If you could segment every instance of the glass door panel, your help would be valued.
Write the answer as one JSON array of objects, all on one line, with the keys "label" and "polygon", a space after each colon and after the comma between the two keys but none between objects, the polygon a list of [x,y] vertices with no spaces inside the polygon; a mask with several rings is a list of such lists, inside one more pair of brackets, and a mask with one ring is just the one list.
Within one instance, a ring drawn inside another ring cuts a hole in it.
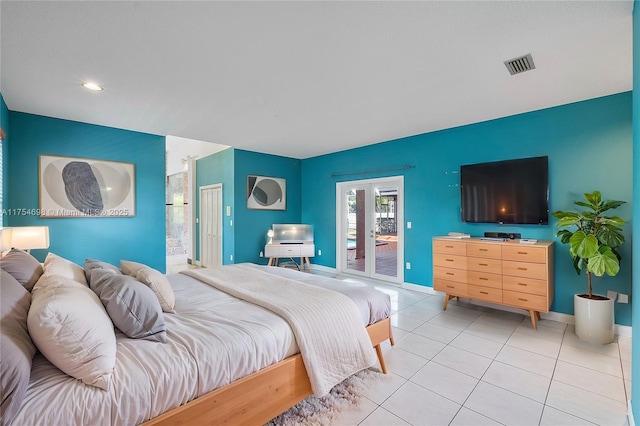
[{"label": "glass door panel", "polygon": [[398,191],[402,181],[397,179],[382,179],[376,180],[338,183],[339,197],[339,234],[338,251],[340,258],[338,262],[338,267],[340,271],[388,281],[401,281],[403,276],[401,267],[403,256],[398,253],[399,240],[398,235],[398,225],[400,216],[398,210],[400,205]]},{"label": "glass door panel", "polygon": [[376,186],[372,189],[375,195],[374,209],[375,207],[375,247],[373,252],[375,253],[375,274],[396,278],[398,270],[398,253],[397,248],[398,244],[397,233],[397,213],[396,208],[397,204],[398,190],[397,186]]},{"label": "glass door panel", "polygon": [[368,189],[361,187],[353,187],[346,191],[344,200],[346,213],[343,236],[345,240],[343,242],[345,250],[343,250],[344,262],[348,271],[353,273],[368,274],[367,261],[367,234],[369,227],[367,224],[369,220],[367,212],[366,193]]}]

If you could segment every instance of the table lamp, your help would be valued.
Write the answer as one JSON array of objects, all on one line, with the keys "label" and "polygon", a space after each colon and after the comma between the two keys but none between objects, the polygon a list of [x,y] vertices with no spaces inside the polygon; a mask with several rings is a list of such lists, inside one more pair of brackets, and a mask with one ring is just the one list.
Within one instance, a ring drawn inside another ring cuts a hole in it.
[{"label": "table lamp", "polygon": [[271,229],[269,229],[267,233],[268,240],[267,244],[272,244],[273,240],[273,236],[275,235],[274,231]]},{"label": "table lamp", "polygon": [[[10,228],[10,248],[16,248],[24,250],[29,253],[31,249],[45,249],[49,247],[49,230],[48,226],[27,226],[23,227],[14,227]],[[4,231],[3,233],[3,239],[4,237]]]}]

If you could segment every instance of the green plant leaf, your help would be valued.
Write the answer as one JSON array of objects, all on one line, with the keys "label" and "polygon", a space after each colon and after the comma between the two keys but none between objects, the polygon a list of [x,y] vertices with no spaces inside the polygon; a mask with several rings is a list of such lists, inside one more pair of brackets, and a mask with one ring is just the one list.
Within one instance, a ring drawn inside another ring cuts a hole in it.
[{"label": "green plant leaf", "polygon": [[597,252],[599,247],[597,238],[591,234],[586,234],[582,230],[577,231],[571,236],[570,241],[571,246],[570,250],[573,254],[582,258],[590,258]]},{"label": "green plant leaf", "polygon": [[578,224],[581,218],[580,216],[576,215],[574,216],[565,216],[559,219],[558,223],[557,224],[558,227],[569,227]]},{"label": "green plant leaf", "polygon": [[602,225],[603,224],[618,226],[623,226],[626,222],[625,220],[617,216],[602,216],[599,221]]},{"label": "green plant leaf", "polygon": [[609,247],[614,248],[619,246],[624,243],[625,239],[623,235],[617,231],[604,228],[600,228],[597,233],[597,237],[600,243]]},{"label": "green plant leaf", "polygon": [[568,230],[564,229],[563,230],[559,230],[556,234],[557,237],[561,237],[561,240],[562,244],[568,244],[572,235],[574,233]]},{"label": "green plant leaf", "polygon": [[556,211],[551,213],[555,218],[561,219],[565,217],[578,217],[578,214],[575,212],[560,211]]},{"label": "green plant leaf", "polygon": [[585,193],[584,196],[586,200],[590,203],[592,208],[595,210],[602,200],[600,191],[595,191],[592,193]]},{"label": "green plant leaf", "polygon": [[602,204],[600,208],[600,212],[604,212],[608,210],[615,209],[626,203],[625,201],[607,200]]},{"label": "green plant leaf", "polygon": [[577,257],[574,257],[573,260],[573,265],[578,275],[580,275],[582,270],[583,263],[581,258]]},{"label": "green plant leaf", "polygon": [[582,201],[575,201],[574,204],[580,206],[588,208],[592,208],[593,206],[590,204],[586,203]]},{"label": "green plant leaf", "polygon": [[609,247],[602,247],[603,251],[597,251],[589,260],[587,267],[594,275],[601,277],[605,273],[610,276],[614,276],[618,274],[620,268],[618,259]]}]

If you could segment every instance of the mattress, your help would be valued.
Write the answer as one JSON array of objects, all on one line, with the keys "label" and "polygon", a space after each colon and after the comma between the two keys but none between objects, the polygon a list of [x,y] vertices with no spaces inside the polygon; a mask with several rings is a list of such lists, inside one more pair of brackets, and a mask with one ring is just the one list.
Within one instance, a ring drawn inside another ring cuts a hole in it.
[{"label": "mattress", "polygon": [[[233,297],[193,278],[182,274],[168,275],[176,296],[175,314],[165,314],[168,342],[164,344],[143,340],[129,339],[116,329],[117,357],[113,381],[108,391],[89,386],[61,372],[39,353],[34,357],[31,380],[22,407],[12,423],[16,425],[118,424],[139,424],[211,391],[280,361],[299,351],[291,329],[285,320],[268,310]],[[362,289],[333,280],[278,268],[271,268],[264,272],[293,276],[314,285],[338,287],[355,301],[360,309],[364,325],[377,321],[370,320],[390,311],[389,296],[379,292]],[[363,308],[371,303],[376,308],[365,314]]]}]

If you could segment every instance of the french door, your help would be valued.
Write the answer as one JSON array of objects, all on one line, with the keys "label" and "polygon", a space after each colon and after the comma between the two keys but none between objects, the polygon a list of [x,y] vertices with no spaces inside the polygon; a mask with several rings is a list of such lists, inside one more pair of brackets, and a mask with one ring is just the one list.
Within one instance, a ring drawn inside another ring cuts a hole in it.
[{"label": "french door", "polygon": [[403,176],[396,177],[344,182],[337,183],[337,207],[336,246],[338,272],[347,273],[393,282],[403,283],[404,277],[403,263],[404,259]]},{"label": "french door", "polygon": [[222,184],[216,184],[200,187],[200,258],[201,266],[206,267],[213,267],[222,265]]}]

